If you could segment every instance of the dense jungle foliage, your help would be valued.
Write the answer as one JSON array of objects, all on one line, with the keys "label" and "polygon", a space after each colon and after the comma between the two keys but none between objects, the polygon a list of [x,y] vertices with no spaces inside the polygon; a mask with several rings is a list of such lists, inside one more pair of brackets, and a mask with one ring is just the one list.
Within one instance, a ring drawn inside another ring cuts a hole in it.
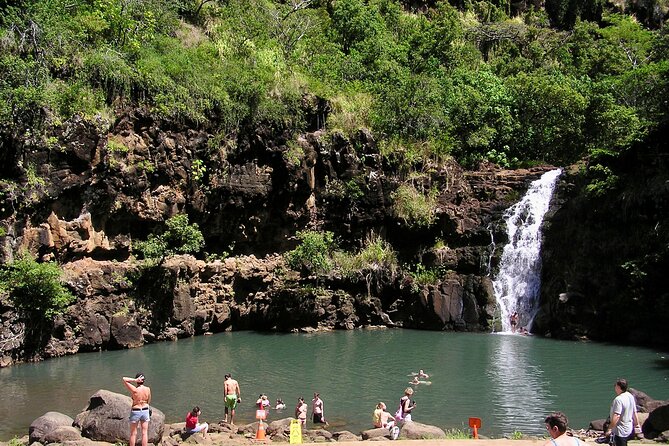
[{"label": "dense jungle foliage", "polygon": [[[396,0],[25,0],[0,3],[0,146],[22,139],[49,146],[49,129],[77,114],[88,119],[112,119],[115,108],[127,104],[148,106],[156,114],[196,126],[208,126],[221,139],[232,138],[241,127],[262,124],[298,132],[309,126],[300,113],[300,100],[306,92],[328,99],[331,108],[325,128],[349,133],[361,127],[371,128],[389,162],[416,166],[452,156],[467,166],[486,159],[507,167],[542,161],[565,165],[587,156],[604,161],[657,134],[667,123],[669,38],[662,14],[667,8],[665,0],[613,5],[600,0],[548,0],[543,8],[506,0],[478,1],[400,2]],[[612,174],[607,166],[591,162],[595,187],[605,188]]]}]

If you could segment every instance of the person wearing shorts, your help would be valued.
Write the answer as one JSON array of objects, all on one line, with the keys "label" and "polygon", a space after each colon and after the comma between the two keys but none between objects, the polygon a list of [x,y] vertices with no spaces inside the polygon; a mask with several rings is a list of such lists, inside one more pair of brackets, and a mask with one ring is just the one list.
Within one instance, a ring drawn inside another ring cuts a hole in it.
[{"label": "person wearing shorts", "polygon": [[225,406],[225,413],[224,422],[228,423],[228,414],[230,414],[230,418],[229,423],[234,424],[235,409],[238,403],[241,402],[241,395],[240,388],[238,382],[231,377],[231,374],[226,374],[224,384]]},{"label": "person wearing shorts", "polygon": [[134,446],[136,443],[136,438],[138,423],[141,427],[142,431],[142,446],[148,446],[148,431],[150,419],[150,409],[149,405],[151,400],[151,391],[149,387],[144,385],[145,379],[143,373],[137,373],[135,378],[123,377],[123,382],[126,387],[131,393],[132,405],[129,418],[130,430],[129,445]]}]

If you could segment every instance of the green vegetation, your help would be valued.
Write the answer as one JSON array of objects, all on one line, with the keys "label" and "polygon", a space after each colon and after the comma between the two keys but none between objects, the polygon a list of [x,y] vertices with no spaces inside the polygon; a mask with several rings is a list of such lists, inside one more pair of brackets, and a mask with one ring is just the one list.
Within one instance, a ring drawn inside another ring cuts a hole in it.
[{"label": "green vegetation", "polygon": [[518,430],[514,431],[507,437],[510,439],[515,440],[519,440],[523,439],[524,435],[521,431],[516,431]]},{"label": "green vegetation", "polygon": [[424,266],[423,264],[419,263],[416,267],[416,271],[409,273],[413,280],[411,286],[412,292],[417,293],[423,286],[436,284],[440,281],[443,276],[443,272],[437,268],[429,268]]},{"label": "green vegetation", "polygon": [[[156,115],[193,125],[209,125],[213,134],[228,135],[261,124],[299,132],[307,126],[299,106],[304,93],[319,95],[331,103],[326,130],[350,135],[362,126],[371,128],[387,161],[403,168],[418,169],[451,156],[468,166],[486,159],[507,167],[541,161],[565,164],[605,150],[609,161],[599,161],[603,167],[668,122],[665,98],[669,92],[667,29],[653,1],[629,5],[636,17],[622,14],[601,0],[549,0],[543,10],[534,9],[533,3],[439,1],[415,12],[398,0],[289,1],[257,0],[202,1],[26,0],[0,6],[0,133],[41,138],[46,147],[58,146],[48,131],[76,114],[86,119],[110,115],[115,103],[147,106]],[[198,182],[204,177],[207,159],[193,165],[192,178]],[[301,154],[293,147],[285,154],[290,163],[298,164]],[[430,224],[430,212],[410,221],[418,225]],[[595,189],[610,187],[605,178]],[[110,141],[110,151],[123,150]]]},{"label": "green vegetation", "polygon": [[393,199],[393,211],[395,215],[410,226],[429,226],[435,223],[437,206],[436,191],[430,191],[427,195],[419,191],[411,185],[401,185],[391,196]]},{"label": "green vegetation", "polygon": [[472,435],[468,432],[464,430],[455,428],[451,428],[453,429],[445,429],[446,439],[471,439]]},{"label": "green vegetation", "polygon": [[146,241],[140,241],[135,243],[135,249],[142,254],[143,258],[161,262],[167,257],[177,254],[197,253],[204,247],[204,238],[201,231],[196,223],[189,224],[189,219],[187,214],[180,214],[169,218],[166,222],[166,227],[165,231],[159,234],[151,234]]},{"label": "green vegetation", "polygon": [[302,231],[297,234],[301,242],[295,249],[287,254],[288,265],[297,270],[305,270],[319,278],[338,275],[355,282],[363,281],[367,284],[368,294],[371,294],[371,288],[372,284],[380,285],[385,279],[394,279],[399,269],[399,265],[396,254],[391,245],[379,236],[374,234],[367,237],[362,247],[357,252],[352,253],[336,249],[336,245],[333,240],[333,233],[328,231]]},{"label": "green vegetation", "polygon": [[386,274],[391,277],[395,275],[398,269],[398,264],[397,255],[390,244],[377,235],[372,234],[366,238],[363,246],[354,254],[341,251],[334,253],[334,263],[343,276],[355,279],[363,279],[367,280],[373,276],[382,276]]},{"label": "green vegetation", "polygon": [[335,247],[333,233],[328,231],[316,231],[307,230],[303,231],[299,231],[296,236],[300,240],[300,244],[293,250],[287,254],[288,265],[297,270],[304,269],[312,273],[319,274],[327,274],[331,269],[333,265],[331,255]]},{"label": "green vegetation", "polygon": [[56,263],[52,262],[39,263],[25,253],[22,257],[6,265],[0,272],[0,290],[8,293],[16,309],[34,322],[40,321],[45,323],[55,316],[62,313],[76,298],[65,288],[61,282],[62,271]]}]

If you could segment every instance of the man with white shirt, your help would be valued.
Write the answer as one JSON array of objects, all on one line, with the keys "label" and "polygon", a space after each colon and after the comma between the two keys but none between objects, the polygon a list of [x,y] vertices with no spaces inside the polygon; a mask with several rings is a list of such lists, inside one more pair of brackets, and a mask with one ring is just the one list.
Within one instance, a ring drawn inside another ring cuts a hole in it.
[{"label": "man with white shirt", "polygon": [[617,446],[627,446],[628,439],[632,437],[634,433],[634,427],[638,425],[638,421],[635,398],[632,394],[627,391],[628,387],[627,379],[619,378],[614,385],[614,389],[617,395],[613,401],[611,408],[610,417],[611,422],[605,435],[610,435],[610,444]]}]

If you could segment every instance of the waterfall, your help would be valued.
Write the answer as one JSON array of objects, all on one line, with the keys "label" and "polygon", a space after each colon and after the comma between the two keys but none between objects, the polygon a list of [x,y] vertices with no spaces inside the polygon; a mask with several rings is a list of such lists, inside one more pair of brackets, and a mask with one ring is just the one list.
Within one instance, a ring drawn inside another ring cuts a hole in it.
[{"label": "waterfall", "polygon": [[518,328],[525,327],[530,330],[533,319],[537,312],[537,302],[541,281],[541,228],[544,216],[548,209],[557,180],[563,170],[557,169],[543,174],[541,178],[532,182],[526,194],[520,201],[506,210],[504,217],[507,227],[509,242],[504,246],[499,269],[493,284],[496,300],[501,312],[502,331],[511,332],[511,314],[518,312]]}]

